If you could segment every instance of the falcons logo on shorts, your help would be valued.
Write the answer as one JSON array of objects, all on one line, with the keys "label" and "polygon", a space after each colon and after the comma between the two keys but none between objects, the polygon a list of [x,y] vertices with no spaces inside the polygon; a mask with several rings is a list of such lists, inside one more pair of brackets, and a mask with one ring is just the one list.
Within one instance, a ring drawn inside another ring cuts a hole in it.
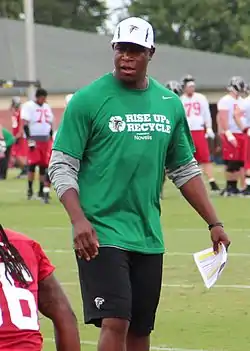
[{"label": "falcons logo on shorts", "polygon": [[100,311],[101,305],[106,301],[102,298],[98,297],[97,296],[94,300],[96,306]]}]

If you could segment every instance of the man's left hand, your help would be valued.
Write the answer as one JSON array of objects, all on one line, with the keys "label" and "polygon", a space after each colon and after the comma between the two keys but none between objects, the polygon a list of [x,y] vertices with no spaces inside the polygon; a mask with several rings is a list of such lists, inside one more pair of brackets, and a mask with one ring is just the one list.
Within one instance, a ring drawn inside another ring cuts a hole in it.
[{"label": "man's left hand", "polygon": [[36,145],[36,141],[32,139],[28,139],[27,141],[28,143],[28,147],[32,149],[33,147],[34,149]]},{"label": "man's left hand", "polygon": [[243,134],[244,132],[249,138],[250,136],[250,128],[248,127],[247,127],[243,130]]},{"label": "man's left hand", "polygon": [[210,232],[211,232],[211,239],[213,243],[213,248],[215,253],[218,253],[219,249],[219,244],[222,243],[225,247],[227,250],[231,243],[228,236],[225,232],[223,228],[224,227],[216,226],[212,228]]},{"label": "man's left hand", "polygon": [[208,138],[214,139],[215,137],[215,135],[212,129],[213,128],[207,128],[206,131],[205,137]]},{"label": "man's left hand", "polygon": [[4,140],[0,140],[0,153],[3,153],[4,154],[7,148],[6,146],[6,142]]}]

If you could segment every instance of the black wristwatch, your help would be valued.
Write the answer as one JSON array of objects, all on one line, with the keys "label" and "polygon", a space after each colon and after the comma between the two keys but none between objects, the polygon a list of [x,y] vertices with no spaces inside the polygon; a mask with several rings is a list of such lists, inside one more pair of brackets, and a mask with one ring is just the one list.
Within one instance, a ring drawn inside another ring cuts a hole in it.
[{"label": "black wristwatch", "polygon": [[216,223],[208,225],[208,227],[209,231],[215,227],[219,227],[218,226],[223,228],[224,227],[223,223],[219,222],[216,222]]}]

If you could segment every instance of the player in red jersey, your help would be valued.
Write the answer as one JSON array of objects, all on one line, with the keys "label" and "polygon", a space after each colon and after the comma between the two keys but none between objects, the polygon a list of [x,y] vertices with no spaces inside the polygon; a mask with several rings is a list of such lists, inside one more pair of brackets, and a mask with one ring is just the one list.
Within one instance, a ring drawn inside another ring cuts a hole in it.
[{"label": "player in red jersey", "polygon": [[28,153],[27,141],[25,137],[24,139],[23,128],[20,113],[21,99],[17,96],[12,98],[11,107],[12,116],[11,114],[12,126],[12,133],[16,139],[16,143],[12,146],[11,154],[13,159],[14,159],[15,164],[21,169],[21,172],[17,178],[21,178],[26,176],[27,174],[27,151]]},{"label": "player in red jersey", "polygon": [[28,175],[28,185],[27,198],[30,200],[33,196],[33,184],[35,176],[35,170],[37,166],[39,167],[40,181],[40,185],[38,195],[39,198],[43,199],[44,194],[43,190],[46,171],[48,167],[51,149],[51,143],[52,125],[54,116],[50,107],[46,101],[47,97],[47,92],[45,89],[39,88],[36,92],[35,100],[28,101],[22,105],[21,114],[21,118],[24,124],[24,131],[28,141],[28,164],[29,168]]},{"label": "player in red jersey", "polygon": [[[245,182],[245,187],[243,191],[242,190],[242,195],[246,197],[250,197],[250,95],[248,95],[244,100],[244,102],[241,108],[237,107],[234,114],[234,118],[238,126],[245,136],[245,141],[244,160]],[[247,84],[245,89],[248,94],[249,94],[249,88]]]},{"label": "player in red jersey", "polygon": [[68,300],[53,274],[54,268],[38,243],[24,235],[8,229],[4,230],[0,224],[0,351],[41,351],[43,342],[42,336],[40,330],[38,316],[38,311],[53,321],[56,338],[56,347],[57,351],[80,351],[80,342],[76,318],[72,310]]},{"label": "player in red jersey", "polygon": [[222,196],[237,196],[242,194],[238,187],[238,182],[240,179],[242,171],[244,167],[245,157],[245,136],[235,117],[236,112],[240,110],[240,115],[244,116],[244,100],[242,97],[245,91],[245,82],[243,78],[239,76],[233,76],[230,80],[228,86],[228,93],[221,98],[218,103],[217,106],[218,111],[217,118],[218,127],[221,138],[222,146],[222,155],[225,166],[226,185],[225,189],[221,193]]},{"label": "player in red jersey", "polygon": [[186,75],[182,80],[183,93],[180,98],[183,104],[185,110],[188,123],[190,129],[194,144],[195,148],[195,152],[194,156],[197,161],[201,166],[209,182],[209,185],[212,193],[219,193],[220,189],[214,177],[213,165],[211,161],[208,139],[214,140],[215,136],[212,127],[212,120],[208,101],[205,95],[200,93],[196,92],[196,86],[195,79],[190,75]]}]

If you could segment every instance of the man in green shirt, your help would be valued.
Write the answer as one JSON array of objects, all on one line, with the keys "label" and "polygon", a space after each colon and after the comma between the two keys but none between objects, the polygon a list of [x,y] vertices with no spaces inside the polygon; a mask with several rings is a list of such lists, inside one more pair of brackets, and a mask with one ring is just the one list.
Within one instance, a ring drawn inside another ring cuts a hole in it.
[{"label": "man in green shirt", "polygon": [[0,125],[0,180],[2,180],[6,179],[7,175],[8,166],[10,158],[11,151],[11,147],[15,142],[16,140],[14,136],[8,130],[4,128]]},{"label": "man in green shirt", "polygon": [[164,168],[168,168],[168,175],[180,189],[184,196],[210,226],[214,249],[217,250],[220,241],[229,246],[229,240],[223,229],[209,200],[196,162],[193,158],[193,145],[182,104],[177,96],[153,79],[147,76],[147,67],[155,52],[153,28],[149,23],[139,18],[132,17],[122,21],[117,27],[112,41],[115,69],[74,94],[64,113],[63,119],[57,133],[49,169],[50,178],[71,220],[84,306],[85,322],[101,328],[98,351],[148,351],[150,346],[149,336],[154,327],[155,314],[160,296],[164,247],[163,236],[160,223],[160,193],[164,175]]}]

